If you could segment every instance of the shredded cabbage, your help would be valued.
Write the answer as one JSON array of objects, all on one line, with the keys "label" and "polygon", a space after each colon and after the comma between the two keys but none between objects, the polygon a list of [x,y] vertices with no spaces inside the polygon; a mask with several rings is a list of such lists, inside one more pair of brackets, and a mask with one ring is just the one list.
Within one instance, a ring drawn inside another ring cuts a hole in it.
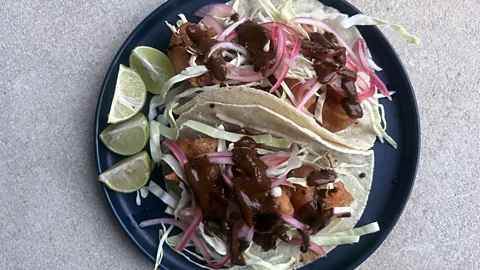
[{"label": "shredded cabbage", "polygon": [[184,24],[188,22],[187,18],[186,17],[183,13],[179,13],[181,14],[178,14],[178,17],[181,19],[177,20],[177,22],[176,23],[178,27],[179,27]]},{"label": "shredded cabbage", "polygon": [[310,238],[314,242],[319,245],[329,245],[333,246],[343,244],[348,244],[357,243],[361,236],[377,232],[380,230],[377,222],[374,222],[367,225],[357,228],[355,228],[341,232],[329,233],[326,234],[318,233]]},{"label": "shredded cabbage", "polygon": [[181,210],[185,207],[188,202],[190,202],[191,198],[189,193],[186,189],[184,183],[179,183],[179,186],[182,190],[179,202],[174,212],[174,217],[177,218]]},{"label": "shredded cabbage", "polygon": [[367,234],[371,234],[379,231],[380,229],[378,222],[375,222],[371,223],[361,227],[355,228],[341,232],[330,233],[329,235],[332,236],[362,236]]},{"label": "shredded cabbage", "polygon": [[318,123],[323,123],[323,106],[326,99],[326,95],[327,93],[326,91],[322,91],[317,100],[317,103],[315,109],[315,119],[320,122]]},{"label": "shredded cabbage", "polygon": [[308,187],[306,178],[302,178],[290,177],[292,178],[287,178],[287,180],[293,184],[295,184],[300,185],[304,187]]},{"label": "shredded cabbage", "polygon": [[204,226],[203,222],[200,222],[198,229],[197,229],[200,234],[200,236],[204,239],[206,243],[212,247],[218,254],[223,255],[223,256],[227,254],[228,245],[219,237],[215,235],[211,236],[206,235],[204,232]]},{"label": "shredded cabbage", "polygon": [[162,89],[160,94],[163,100],[171,87],[175,84],[179,82],[184,81],[191,78],[199,76],[209,71],[205,65],[199,65],[201,66],[189,67],[185,68],[180,74],[174,76],[167,81],[164,85]]},{"label": "shredded cabbage", "polygon": [[[188,120],[180,126],[180,129],[187,127],[202,133],[210,137],[219,139],[223,139],[227,141],[235,142],[239,140],[246,135],[242,134],[239,134],[221,130],[202,123],[194,120]],[[291,146],[292,142],[282,139],[276,138],[269,134],[261,134],[263,135],[248,136],[258,143],[280,148],[288,148]]]},{"label": "shredded cabbage", "polygon": [[286,92],[289,98],[295,106],[297,103],[297,101],[295,97],[288,86],[285,82],[286,81],[282,81],[281,83],[282,89],[283,87],[283,91],[282,98]]},{"label": "shredded cabbage", "polygon": [[169,22],[165,21],[166,24],[169,29],[174,33],[178,33],[178,31],[175,26],[171,25]]},{"label": "shredded cabbage", "polygon": [[168,193],[155,183],[152,181],[151,180],[148,186],[149,191],[159,198],[161,200],[170,207],[175,208],[178,206],[178,200]]},{"label": "shredded cabbage", "polygon": [[382,144],[383,142],[384,137],[390,145],[391,144],[395,149],[397,148],[397,144],[394,139],[389,136],[386,132],[385,128],[381,125],[382,119],[384,123],[386,123],[386,119],[380,115],[379,109],[379,103],[375,100],[369,97],[368,102],[364,102],[365,107],[369,112],[372,117],[373,127],[374,131]]},{"label": "shredded cabbage", "polygon": [[400,34],[402,38],[408,42],[416,45],[420,44],[420,39],[417,37],[408,33],[402,26],[394,24],[389,23],[383,20],[363,14],[357,14],[341,22],[340,26],[345,29],[354,26],[380,25],[386,25],[392,29]]},{"label": "shredded cabbage", "polygon": [[285,164],[287,165],[282,167],[283,163],[281,166],[274,168],[268,168],[266,172],[268,177],[273,178],[280,178],[285,176],[292,170],[298,168],[302,166],[302,161],[298,156],[299,150],[297,146],[295,145],[288,160]]},{"label": "shredded cabbage", "polygon": [[[284,255],[279,254],[270,258],[263,259],[253,254],[249,251],[253,244],[249,244],[251,245],[244,251],[244,256],[247,266],[251,266],[254,270],[262,270],[267,269],[269,270],[273,269],[278,270],[284,270],[291,269],[294,263],[295,265],[296,259],[291,256],[288,262],[280,264],[272,264],[271,261],[281,258]],[[241,269],[246,267],[244,266],[234,266],[229,269],[232,270],[236,270]]]},{"label": "shredded cabbage", "polygon": [[349,244],[358,243],[360,238],[360,236],[340,236],[320,235],[315,235],[310,238],[313,242],[319,245],[324,246],[334,246],[344,244]]},{"label": "shredded cabbage", "polygon": [[163,258],[163,245],[165,242],[168,236],[173,228],[173,225],[169,226],[168,230],[162,222],[163,231],[161,228],[159,231],[159,242],[157,251],[156,260],[154,268],[154,270],[157,270],[161,264],[161,262]]},{"label": "shredded cabbage", "polygon": [[[190,262],[198,266],[199,267],[206,269],[213,269],[211,268],[206,266],[198,263],[193,260],[188,256],[184,253],[179,251],[175,248],[176,245],[180,240],[183,233],[169,238],[167,238],[166,242],[167,244],[172,250],[181,255]],[[196,258],[202,261],[204,261],[204,259],[202,257],[195,253],[187,249],[182,250],[186,252],[187,252]]]},{"label": "shredded cabbage", "polygon": [[150,133],[150,137],[149,142],[150,150],[153,161],[158,163],[164,155],[161,150],[160,143],[161,137],[160,130],[160,126],[161,124],[156,121],[152,120],[154,121],[150,121],[149,129]]}]

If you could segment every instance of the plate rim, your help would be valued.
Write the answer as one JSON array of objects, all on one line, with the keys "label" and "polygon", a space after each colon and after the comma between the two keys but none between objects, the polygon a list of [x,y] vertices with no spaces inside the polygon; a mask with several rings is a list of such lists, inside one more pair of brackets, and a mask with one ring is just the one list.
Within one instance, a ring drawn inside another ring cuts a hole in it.
[{"label": "plate rim", "polygon": [[[409,94],[409,101],[414,109],[411,113],[410,118],[414,120],[414,127],[416,130],[412,149],[413,155],[413,166],[410,173],[408,189],[404,193],[401,199],[401,204],[388,227],[382,229],[383,233],[369,250],[355,260],[350,265],[350,269],[354,269],[360,265],[374,253],[390,234],[402,215],[407,205],[415,183],[419,165],[421,146],[421,133],[419,112],[414,89],[404,65],[394,48],[384,34],[375,26],[362,26],[372,28],[375,33],[385,42],[390,53],[394,55],[398,62],[401,71],[400,75],[404,77]],[[100,91],[96,106],[94,126],[94,153],[97,172],[99,176],[102,172],[100,164],[99,139],[98,140],[100,121],[100,110],[107,84],[111,76],[115,76],[114,72],[117,67],[113,64],[118,61],[121,55],[132,40],[157,14],[170,7],[175,5],[178,0],[167,0],[153,11],[138,24],[125,40],[115,54],[105,75]],[[133,244],[151,261],[155,261],[155,258],[151,256],[130,232],[127,227],[121,219],[113,204],[107,189],[103,184],[99,183],[105,196],[107,203],[117,222]],[[340,0],[341,4],[345,5],[354,11],[354,14],[363,14],[360,10],[345,0]],[[168,269],[165,265],[161,264],[160,269]],[[229,2],[226,0],[216,0],[214,1]],[[322,2],[321,0],[316,1]]]}]

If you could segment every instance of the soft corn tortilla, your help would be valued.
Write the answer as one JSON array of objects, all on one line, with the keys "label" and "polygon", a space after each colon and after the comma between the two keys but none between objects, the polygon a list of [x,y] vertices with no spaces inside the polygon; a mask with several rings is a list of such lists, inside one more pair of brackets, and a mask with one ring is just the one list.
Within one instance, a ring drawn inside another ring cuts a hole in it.
[{"label": "soft corn tortilla", "polygon": [[[233,131],[242,128],[254,134],[261,133],[267,133],[290,140],[301,145],[308,145],[311,149],[320,154],[328,153],[333,166],[347,189],[356,200],[351,206],[354,211],[352,217],[343,219],[331,232],[343,231],[354,228],[365,209],[373,178],[373,172],[374,158],[373,151],[357,151],[339,147],[335,150],[319,142],[318,135],[307,129],[298,127],[295,123],[281,115],[270,110],[260,105],[247,105],[243,106],[228,104],[207,102],[195,105],[181,115],[177,122],[180,127],[188,120],[196,120],[213,126],[223,124],[227,130]],[[288,262],[290,258],[295,258],[295,263],[290,267],[299,268],[314,261],[319,258],[313,252],[301,253],[298,246],[280,246],[275,251],[262,252],[259,246],[253,244],[250,250],[251,253],[263,259],[267,259],[277,255],[283,255],[269,263],[278,264]],[[195,131],[183,126],[180,130],[180,137],[196,137],[201,136]],[[324,159],[313,164],[324,168],[328,165]],[[365,178],[359,178],[360,173],[366,173]],[[326,251],[330,251],[335,247],[326,247]],[[233,269],[238,269],[238,266],[233,266]],[[325,233],[325,230],[318,233]]]}]

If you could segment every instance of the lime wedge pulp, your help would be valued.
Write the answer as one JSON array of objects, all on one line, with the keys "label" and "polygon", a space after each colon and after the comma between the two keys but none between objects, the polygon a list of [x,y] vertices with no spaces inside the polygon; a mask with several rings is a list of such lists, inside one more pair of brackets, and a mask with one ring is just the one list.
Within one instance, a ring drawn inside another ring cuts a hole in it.
[{"label": "lime wedge pulp", "polygon": [[123,193],[131,193],[143,187],[149,180],[151,169],[151,161],[147,152],[143,151],[139,153],[123,160],[113,166],[99,176],[99,181],[106,185],[109,188],[115,191]]},{"label": "lime wedge pulp", "polygon": [[116,124],[130,119],[142,109],[145,103],[147,95],[145,84],[139,74],[133,70],[123,65],[120,65],[113,99],[108,117],[108,123]]},{"label": "lime wedge pulp", "polygon": [[119,124],[112,124],[105,128],[100,135],[100,138],[106,147],[113,152],[122,155],[127,156],[135,154],[141,151],[145,146],[149,138],[149,123],[146,117],[142,112],[135,115],[135,116],[128,120]]},{"label": "lime wedge pulp", "polygon": [[145,84],[148,91],[154,94],[159,94],[166,81],[176,74],[171,62],[167,55],[160,51],[154,48],[145,46],[141,46],[135,48],[132,52],[129,59],[130,67],[140,74]]}]

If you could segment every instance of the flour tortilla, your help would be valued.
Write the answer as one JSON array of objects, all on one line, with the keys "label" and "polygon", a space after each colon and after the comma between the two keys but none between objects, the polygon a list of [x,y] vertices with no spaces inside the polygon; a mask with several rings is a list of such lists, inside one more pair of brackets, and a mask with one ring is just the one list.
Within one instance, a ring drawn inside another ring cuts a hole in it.
[{"label": "flour tortilla", "polygon": [[[359,151],[338,147],[334,149],[324,144],[319,143],[318,135],[307,129],[298,127],[294,122],[260,105],[239,105],[207,102],[209,103],[197,103],[181,115],[177,122],[180,127],[188,120],[196,120],[213,126],[223,124],[227,130],[233,131],[243,128],[253,134],[266,133],[289,140],[301,145],[307,145],[319,154],[329,153],[332,164],[346,188],[352,195],[356,201],[351,206],[354,210],[352,217],[343,219],[341,223],[334,228],[333,232],[342,231],[354,228],[364,211],[366,206],[373,178],[374,151]],[[313,252],[301,253],[298,246],[280,246],[275,251],[262,252],[259,246],[253,244],[250,250],[253,255],[266,259],[281,253],[281,257],[270,262],[274,264],[285,263],[291,258],[295,258],[294,268],[301,267],[319,258]],[[199,137],[198,132],[185,127],[180,129],[180,137]],[[325,168],[325,160],[314,164]],[[359,178],[359,173],[365,173],[365,178]],[[335,247],[326,247],[326,251],[330,251]],[[235,270],[239,266],[232,266]]]}]

